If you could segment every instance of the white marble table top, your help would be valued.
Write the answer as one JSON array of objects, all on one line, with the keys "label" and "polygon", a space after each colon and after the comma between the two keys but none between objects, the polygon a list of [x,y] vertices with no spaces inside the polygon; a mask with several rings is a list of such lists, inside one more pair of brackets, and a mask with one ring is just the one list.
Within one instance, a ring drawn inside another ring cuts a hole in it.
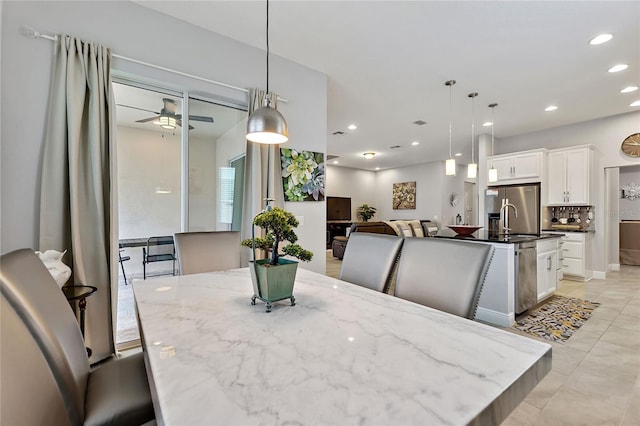
[{"label": "white marble table top", "polygon": [[252,288],[248,268],[238,270],[134,281],[134,290],[158,424],[175,425],[237,425],[302,424],[341,425],[359,424],[390,425],[440,425],[499,424],[551,368],[551,346],[546,344],[305,270],[299,268],[294,291],[296,306],[289,306],[288,301],[275,302],[272,313],[266,313],[262,302],[251,306]]}]

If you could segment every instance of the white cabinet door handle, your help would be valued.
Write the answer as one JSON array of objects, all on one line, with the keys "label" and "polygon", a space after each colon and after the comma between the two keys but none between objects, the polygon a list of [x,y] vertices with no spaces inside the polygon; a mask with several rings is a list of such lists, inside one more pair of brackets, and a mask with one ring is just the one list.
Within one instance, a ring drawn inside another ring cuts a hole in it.
[{"label": "white cabinet door handle", "polygon": [[551,270],[551,257],[549,256],[548,255],[546,259],[547,261],[547,270]]}]

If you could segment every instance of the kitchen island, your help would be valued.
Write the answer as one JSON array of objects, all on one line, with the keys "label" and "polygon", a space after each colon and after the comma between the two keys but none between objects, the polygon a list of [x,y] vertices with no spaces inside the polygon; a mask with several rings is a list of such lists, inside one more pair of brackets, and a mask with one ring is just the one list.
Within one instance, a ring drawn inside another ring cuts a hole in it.
[{"label": "kitchen island", "polygon": [[227,271],[139,280],[133,284],[145,358],[158,425],[197,425],[210,424],[243,425],[271,424],[374,425],[494,425],[501,423],[551,369],[551,346],[544,343],[303,269],[298,269],[294,291],[296,306],[275,302],[272,313],[265,313],[262,304],[252,306],[250,301],[253,291],[248,268]]},{"label": "kitchen island", "polygon": [[[528,305],[533,305],[552,295],[556,288],[559,274],[558,258],[557,253],[559,240],[562,235],[557,234],[543,233],[539,235],[512,235],[494,234],[483,230],[479,230],[469,236],[461,236],[448,229],[441,229],[435,237],[490,244],[494,247],[494,255],[481,294],[475,319],[487,323],[504,327],[510,327],[515,321],[519,294],[518,283],[527,279],[526,275],[535,275],[534,288],[528,287]],[[523,268],[519,263],[519,247],[525,244],[536,247],[537,252],[534,264]],[[520,293],[524,294],[521,288]]]}]

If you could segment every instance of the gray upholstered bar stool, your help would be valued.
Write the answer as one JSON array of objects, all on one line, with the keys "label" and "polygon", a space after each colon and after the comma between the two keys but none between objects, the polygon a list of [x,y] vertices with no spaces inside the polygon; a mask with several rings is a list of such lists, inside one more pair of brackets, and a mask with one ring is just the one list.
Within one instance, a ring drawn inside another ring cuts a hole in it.
[{"label": "gray upholstered bar stool", "polygon": [[409,238],[405,240],[398,266],[396,286],[394,294],[401,298],[443,311],[470,319],[474,318],[481,292],[493,255],[493,247],[487,244],[431,238]]},{"label": "gray upholstered bar stool", "polygon": [[403,244],[403,238],[397,236],[359,232],[352,232],[349,237],[342,263],[339,279],[382,292],[386,292],[390,283],[395,264]]}]

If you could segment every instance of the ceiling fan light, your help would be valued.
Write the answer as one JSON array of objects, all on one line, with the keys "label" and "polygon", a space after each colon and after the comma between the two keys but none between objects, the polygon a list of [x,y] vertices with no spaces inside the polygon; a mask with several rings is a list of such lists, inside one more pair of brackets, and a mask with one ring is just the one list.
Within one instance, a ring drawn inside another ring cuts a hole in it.
[{"label": "ceiling fan light", "polygon": [[174,117],[166,116],[160,116],[158,120],[159,124],[162,128],[172,130],[176,128],[177,123],[175,118]]},{"label": "ceiling fan light", "polygon": [[469,165],[468,163],[467,174],[467,178],[469,178],[473,179],[477,178],[477,164],[475,163],[470,163]]},{"label": "ceiling fan light", "polygon": [[264,144],[280,144],[288,141],[288,127],[285,119],[280,112],[268,105],[265,105],[252,113],[247,122],[247,133],[246,138],[252,142]]},{"label": "ceiling fan light", "polygon": [[445,174],[448,176],[455,176],[456,174],[456,166],[455,159],[451,158],[446,160],[445,167]]}]

